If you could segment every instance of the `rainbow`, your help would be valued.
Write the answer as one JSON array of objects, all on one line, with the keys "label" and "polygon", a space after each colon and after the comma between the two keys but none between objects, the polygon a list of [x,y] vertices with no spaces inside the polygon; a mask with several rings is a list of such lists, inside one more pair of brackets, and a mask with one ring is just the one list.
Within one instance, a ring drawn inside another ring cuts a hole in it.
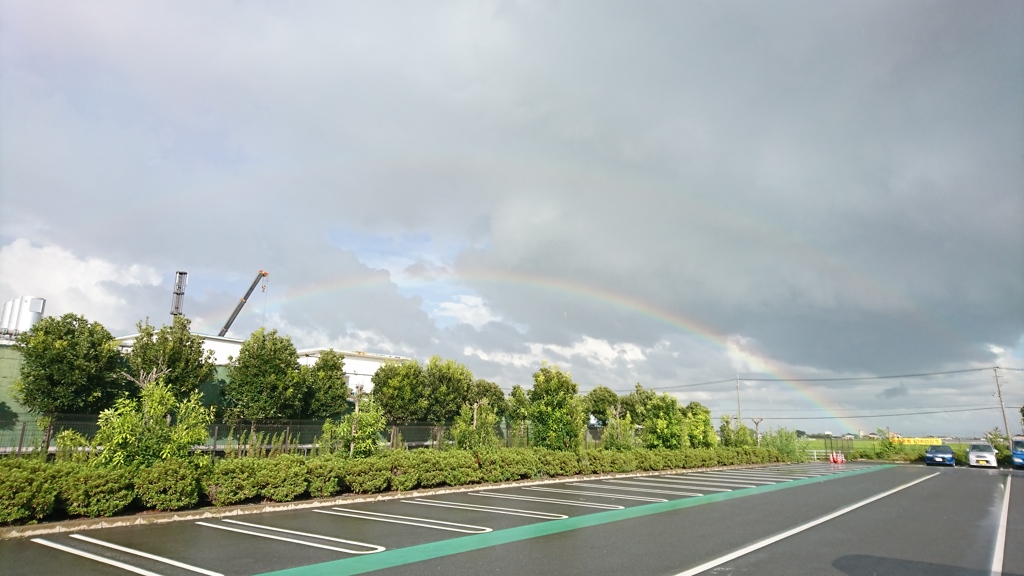
[{"label": "rainbow", "polygon": [[[854,429],[872,430],[870,424],[848,413],[812,383],[800,382],[787,368],[739,347],[727,337],[707,326],[671,310],[635,297],[564,278],[515,272],[477,269],[467,269],[434,282],[448,281],[455,285],[476,282],[521,286],[592,301],[630,312],[694,337],[740,360],[749,366],[760,366],[759,374],[767,374],[827,416],[845,422]],[[275,307],[285,303],[292,303],[328,294],[391,284],[390,275],[383,273],[357,278],[351,277],[294,288],[287,291],[283,297],[276,299]]]}]

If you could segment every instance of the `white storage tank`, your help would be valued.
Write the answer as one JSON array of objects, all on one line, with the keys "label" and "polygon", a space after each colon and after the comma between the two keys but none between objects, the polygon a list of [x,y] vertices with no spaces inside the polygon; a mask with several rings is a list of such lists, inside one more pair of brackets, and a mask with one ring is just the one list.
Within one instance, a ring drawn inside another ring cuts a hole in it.
[{"label": "white storage tank", "polygon": [[7,322],[4,327],[5,333],[10,334],[15,333],[18,315],[20,310],[21,300],[20,298],[16,298],[11,301],[11,308],[10,315]]},{"label": "white storage tank", "polygon": [[16,333],[20,333],[30,330],[35,324],[41,320],[45,307],[45,299],[28,296],[24,296],[20,298],[20,303],[18,315],[15,327]]},{"label": "white storage tank", "polygon": [[7,326],[9,322],[12,305],[12,301],[8,301],[4,303],[2,310],[2,314],[0,314],[0,334],[7,334]]}]

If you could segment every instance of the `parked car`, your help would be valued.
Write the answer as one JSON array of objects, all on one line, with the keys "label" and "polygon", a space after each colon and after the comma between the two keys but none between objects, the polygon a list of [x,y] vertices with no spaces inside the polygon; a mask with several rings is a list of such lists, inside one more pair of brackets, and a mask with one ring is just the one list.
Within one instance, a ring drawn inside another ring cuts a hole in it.
[{"label": "parked car", "polygon": [[968,466],[976,466],[997,467],[997,456],[995,448],[990,444],[983,443],[970,445],[967,454]]},{"label": "parked car", "polygon": [[1012,464],[1014,469],[1024,469],[1024,440],[1014,440],[1012,443]]},{"label": "parked car", "polygon": [[940,465],[955,466],[954,454],[952,448],[946,445],[933,445],[928,447],[925,453],[925,459],[926,465]]}]

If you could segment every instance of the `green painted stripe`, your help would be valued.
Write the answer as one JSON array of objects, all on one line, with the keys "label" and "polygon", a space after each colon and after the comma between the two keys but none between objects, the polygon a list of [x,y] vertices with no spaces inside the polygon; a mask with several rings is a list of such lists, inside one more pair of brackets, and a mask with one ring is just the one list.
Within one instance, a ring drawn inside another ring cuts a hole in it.
[{"label": "green painted stripe", "polygon": [[332,576],[362,574],[371,571],[394,567],[485,548],[598,525],[656,514],[773,491],[890,468],[894,465],[882,465],[816,477],[763,486],[639,506],[544,522],[482,534],[461,537],[387,551],[379,553],[267,573],[262,576]]}]

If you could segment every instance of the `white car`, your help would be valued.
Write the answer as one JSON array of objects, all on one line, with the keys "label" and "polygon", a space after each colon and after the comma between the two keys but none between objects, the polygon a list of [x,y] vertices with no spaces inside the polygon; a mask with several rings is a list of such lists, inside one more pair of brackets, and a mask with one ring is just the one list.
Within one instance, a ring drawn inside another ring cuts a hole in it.
[{"label": "white car", "polygon": [[967,453],[967,458],[969,466],[976,466],[997,467],[997,456],[994,447],[990,444],[971,444]]}]

